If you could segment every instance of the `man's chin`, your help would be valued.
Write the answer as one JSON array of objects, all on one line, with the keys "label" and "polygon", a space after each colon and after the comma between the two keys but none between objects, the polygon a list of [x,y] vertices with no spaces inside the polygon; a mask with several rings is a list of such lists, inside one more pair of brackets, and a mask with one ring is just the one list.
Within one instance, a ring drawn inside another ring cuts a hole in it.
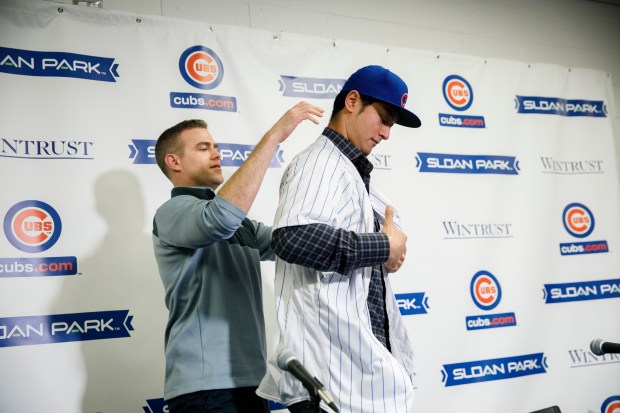
[{"label": "man's chin", "polygon": [[210,187],[214,190],[216,190],[224,181],[223,175],[219,177],[211,177],[211,179],[205,180],[202,181],[202,185],[199,186],[202,186]]},{"label": "man's chin", "polygon": [[220,176],[220,177],[213,180],[213,185],[214,183],[215,187],[219,187],[224,181],[224,177],[222,176]]}]

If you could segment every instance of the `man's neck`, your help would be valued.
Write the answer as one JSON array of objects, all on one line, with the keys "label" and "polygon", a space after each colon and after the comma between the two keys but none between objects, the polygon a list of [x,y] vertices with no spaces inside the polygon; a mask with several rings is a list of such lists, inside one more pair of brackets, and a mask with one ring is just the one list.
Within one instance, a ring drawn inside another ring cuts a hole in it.
[{"label": "man's neck", "polygon": [[328,123],[327,127],[338,133],[348,140],[347,130],[345,124],[337,119],[333,119]]}]

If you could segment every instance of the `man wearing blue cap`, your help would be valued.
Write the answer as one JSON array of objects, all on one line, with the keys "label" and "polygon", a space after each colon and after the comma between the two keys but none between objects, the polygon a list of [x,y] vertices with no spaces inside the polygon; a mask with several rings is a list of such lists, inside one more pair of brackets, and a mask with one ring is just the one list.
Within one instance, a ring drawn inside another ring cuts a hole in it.
[{"label": "man wearing blue cap", "polygon": [[323,134],[310,146],[295,157],[285,171],[280,185],[280,200],[275,219],[272,246],[277,256],[275,281],[276,307],[280,336],[278,347],[269,362],[267,373],[257,391],[260,396],[286,404],[291,412],[312,412],[315,400],[294,376],[283,371],[288,366],[277,356],[294,354],[300,363],[322,382],[333,400],[332,406],[343,412],[412,412],[413,386],[413,355],[412,346],[391,289],[388,274],[399,270],[405,258],[407,238],[401,231],[393,210],[385,198],[369,181],[373,167],[367,157],[376,146],[388,138],[393,124],[416,128],[422,124],[416,115],[404,108],[408,95],[407,86],[401,78],[381,66],[366,66],[352,74],[335,100],[331,119]]}]

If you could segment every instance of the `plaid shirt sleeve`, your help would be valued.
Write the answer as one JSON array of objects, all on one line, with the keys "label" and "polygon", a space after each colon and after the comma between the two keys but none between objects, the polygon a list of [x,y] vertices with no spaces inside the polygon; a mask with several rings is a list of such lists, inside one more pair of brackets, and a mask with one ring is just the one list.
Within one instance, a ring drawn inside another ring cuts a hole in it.
[{"label": "plaid shirt sleeve", "polygon": [[335,271],[344,275],[354,269],[373,266],[382,264],[389,258],[389,240],[386,234],[380,232],[372,233],[357,233],[336,228],[323,224],[318,223],[305,225],[285,227],[274,230],[271,245],[277,256],[288,263],[301,265],[320,271]]}]

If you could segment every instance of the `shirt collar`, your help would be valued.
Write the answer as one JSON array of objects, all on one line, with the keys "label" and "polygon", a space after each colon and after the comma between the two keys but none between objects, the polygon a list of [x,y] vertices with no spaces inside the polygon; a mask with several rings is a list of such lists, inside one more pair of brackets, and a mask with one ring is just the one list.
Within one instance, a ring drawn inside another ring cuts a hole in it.
[{"label": "shirt collar", "polygon": [[368,177],[373,169],[372,164],[363,153],[341,134],[328,127],[323,130],[323,135],[332,141],[337,148],[355,165],[358,171],[363,178]]},{"label": "shirt collar", "polygon": [[210,200],[215,197],[215,193],[212,188],[208,187],[195,187],[179,186],[173,188],[171,192],[171,197],[174,197],[182,195],[190,195],[200,199]]},{"label": "shirt collar", "polygon": [[364,156],[363,153],[341,134],[328,127],[324,129],[323,135],[330,139],[334,144],[347,158],[353,162],[361,156]]}]

